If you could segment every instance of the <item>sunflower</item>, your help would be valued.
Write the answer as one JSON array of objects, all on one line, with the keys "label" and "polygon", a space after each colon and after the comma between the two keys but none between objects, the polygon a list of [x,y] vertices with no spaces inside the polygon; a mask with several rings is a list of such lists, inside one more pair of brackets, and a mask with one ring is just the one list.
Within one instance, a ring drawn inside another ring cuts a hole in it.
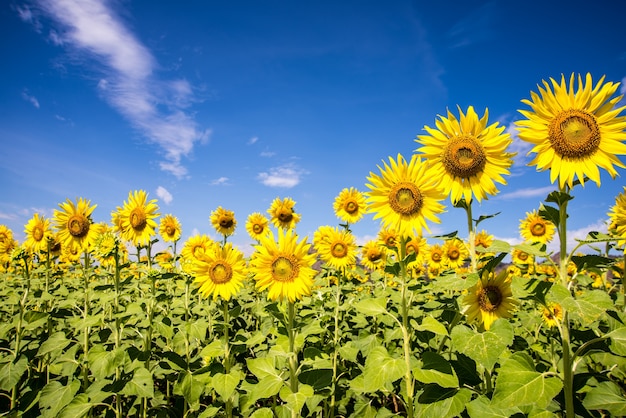
[{"label": "sunflower", "polygon": [[503,175],[508,175],[514,153],[505,152],[512,141],[504,126],[494,123],[488,126],[488,110],[486,109],[483,117],[479,117],[471,105],[465,114],[458,108],[460,117],[457,119],[448,109],[448,117],[440,116],[436,123],[436,129],[425,126],[424,130],[430,135],[419,135],[416,141],[423,146],[417,149],[434,167],[442,188],[449,192],[452,203],[455,204],[462,199],[469,203],[473,196],[479,201],[499,192],[495,183],[506,184]]},{"label": "sunflower", "polygon": [[267,233],[268,229],[269,222],[268,218],[259,212],[256,212],[249,215],[246,222],[246,229],[250,237],[257,241],[258,241]]},{"label": "sunflower", "polygon": [[12,243],[13,239],[13,234],[12,230],[5,225],[0,225],[0,253],[7,253],[7,247]]},{"label": "sunflower", "polygon": [[344,222],[353,224],[359,221],[363,216],[366,210],[366,205],[365,196],[355,188],[351,187],[352,188],[344,188],[335,199],[333,205],[334,211],[337,217]]},{"label": "sunflower", "polygon": [[551,241],[554,236],[556,229],[555,225],[550,221],[544,218],[538,214],[537,210],[526,213],[526,218],[520,221],[520,225],[519,227],[521,236],[525,241],[535,243],[537,242],[545,244]]},{"label": "sunflower", "polygon": [[443,267],[444,257],[444,250],[442,245],[438,244],[434,244],[427,247],[425,258],[426,263],[429,268],[429,270],[436,271]]},{"label": "sunflower", "polygon": [[387,249],[385,246],[381,245],[379,241],[375,240],[370,240],[362,246],[361,251],[362,258],[361,259],[361,263],[367,268],[373,271],[376,270],[383,270],[386,265],[386,253]]},{"label": "sunflower", "polygon": [[620,238],[617,246],[624,246],[624,253],[626,253],[626,185],[623,191],[617,196],[615,205],[611,207],[610,212],[608,213],[610,224],[609,230],[611,234]]},{"label": "sunflower", "polygon": [[392,228],[381,228],[378,233],[378,239],[380,243],[388,248],[395,248],[399,242],[400,237],[396,230]]},{"label": "sunflower", "polygon": [[547,326],[554,327],[558,325],[563,319],[563,309],[558,303],[550,302],[543,307],[542,313],[542,317]]},{"label": "sunflower", "polygon": [[289,229],[293,229],[300,220],[300,215],[294,212],[295,201],[289,197],[282,199],[278,198],[274,199],[268,211],[268,212],[271,217],[271,221],[276,228]]},{"label": "sunflower", "polygon": [[155,199],[148,201],[148,195],[143,189],[129,193],[128,202],[125,201],[122,208],[118,208],[119,216],[119,222],[121,226],[121,234],[123,239],[132,243],[136,246],[149,244],[152,236],[154,235],[157,224],[155,220],[159,215],[158,211],[157,200]]},{"label": "sunflower", "polygon": [[524,251],[517,248],[513,248],[512,255],[512,262],[515,264],[520,265],[527,266],[534,263],[534,259],[532,255]]},{"label": "sunflower", "polygon": [[176,242],[180,239],[182,232],[181,225],[177,217],[171,214],[167,214],[160,219],[159,228],[158,230],[160,235],[164,242]]},{"label": "sunflower", "polygon": [[200,284],[199,291],[204,297],[213,296],[214,301],[220,296],[227,301],[239,291],[243,285],[243,282],[246,276],[246,264],[242,252],[233,247],[231,243],[227,243],[223,246],[214,246],[212,250],[199,253],[197,258],[194,261],[191,269],[195,277],[195,283]]},{"label": "sunflower", "polygon": [[507,278],[507,272],[503,271],[494,277],[486,271],[475,285],[468,290],[468,294],[463,298],[464,312],[467,316],[469,322],[476,321],[483,324],[485,330],[489,330],[494,321],[500,318],[510,318],[517,303],[512,297],[511,282]]},{"label": "sunflower", "polygon": [[233,211],[225,209],[220,206],[216,210],[212,212],[210,218],[210,222],[217,232],[221,234],[225,237],[227,237],[233,234],[237,223]]},{"label": "sunflower", "polygon": [[442,250],[443,254],[443,264],[447,267],[452,269],[456,269],[461,268],[470,257],[469,251],[463,241],[457,238],[451,238],[453,239],[448,239],[444,242]]},{"label": "sunflower", "polygon": [[96,205],[91,206],[91,201],[80,197],[75,204],[69,199],[64,202],[59,204],[60,210],[54,210],[54,220],[58,233],[58,237],[61,242],[63,247],[68,247],[78,246],[81,250],[86,251],[93,243],[97,235],[97,231],[91,227],[93,222],[91,217]]},{"label": "sunflower", "polygon": [[426,239],[420,236],[416,237],[413,237],[408,240],[406,244],[406,252],[407,256],[415,253],[415,259],[407,265],[407,268],[418,269],[419,266],[423,265],[428,245]]},{"label": "sunflower", "polygon": [[380,176],[373,173],[368,177],[370,191],[366,193],[368,205],[368,211],[375,212],[374,219],[381,218],[383,226],[395,228],[401,236],[411,236],[415,230],[419,236],[425,228],[430,233],[426,220],[437,223],[441,222],[435,215],[444,211],[444,207],[440,202],[444,197],[443,193],[439,187],[439,179],[437,175],[427,163],[414,154],[408,164],[402,155],[398,154],[397,161],[390,157],[390,165],[384,164],[384,169],[379,168],[381,172]]},{"label": "sunflower", "polygon": [[319,254],[321,259],[332,268],[346,272],[349,267],[353,267],[356,263],[356,254],[357,250],[356,241],[354,235],[348,231],[336,228],[332,228],[326,232],[324,237],[314,244],[315,248]]},{"label": "sunflower", "polygon": [[518,110],[526,119],[515,122],[519,130],[519,138],[535,145],[529,152],[537,154],[529,164],[536,165],[539,172],[550,168],[550,179],[553,184],[559,178],[559,186],[562,190],[566,183],[571,189],[576,176],[583,186],[586,177],[600,186],[600,176],[599,167],[604,169],[614,178],[618,175],[613,165],[624,168],[624,164],[618,159],[617,154],[626,154],[626,131],[626,117],[620,114],[626,107],[615,108],[622,96],[612,97],[621,83],[604,82],[604,76],[593,86],[591,74],[587,74],[584,83],[580,73],[578,77],[577,89],[575,91],[575,74],[572,73],[568,85],[563,74],[560,83],[550,77],[552,88],[548,82],[543,80],[544,88],[538,86],[540,95],[531,91],[531,100],[525,99],[521,102],[529,106],[531,110]]},{"label": "sunflower", "polygon": [[101,265],[106,267],[108,266],[115,267],[115,257],[118,256],[118,264],[121,265],[127,261],[128,257],[128,251],[125,245],[120,240],[119,236],[114,233],[113,229],[106,226],[98,235],[95,241],[94,250],[94,254],[96,258],[101,264]]},{"label": "sunflower", "polygon": [[25,240],[24,245],[27,251],[34,252],[48,252],[49,241],[52,237],[52,231],[49,219],[44,218],[37,213],[35,213],[25,226]]},{"label": "sunflower", "polygon": [[287,299],[292,303],[310,293],[314,277],[317,273],[312,267],[316,260],[315,254],[309,251],[311,245],[306,243],[306,239],[298,242],[297,235],[292,229],[280,229],[278,231],[278,242],[275,242],[274,233],[270,230],[267,235],[263,236],[259,244],[254,246],[255,250],[250,267],[255,276],[257,290],[263,291],[268,288],[268,298],[273,301]]},{"label": "sunflower", "polygon": [[190,272],[192,264],[199,258],[201,253],[213,250],[218,244],[208,236],[203,234],[202,235],[198,234],[190,237],[186,240],[181,251],[181,266],[185,272]]}]

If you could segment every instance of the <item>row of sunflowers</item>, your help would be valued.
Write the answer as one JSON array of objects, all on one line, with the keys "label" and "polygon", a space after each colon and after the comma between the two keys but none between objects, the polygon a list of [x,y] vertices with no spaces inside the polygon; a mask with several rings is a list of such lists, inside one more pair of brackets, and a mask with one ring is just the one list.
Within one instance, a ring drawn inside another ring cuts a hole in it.
[{"label": "row of sunflowers", "polygon": [[[143,190],[131,191],[126,201],[112,213],[110,223],[93,222],[94,205],[84,197],[60,203],[51,220],[37,213],[25,224],[25,241],[18,244],[9,228],[0,224],[0,394],[2,415],[31,417],[151,417],[256,417],[338,416],[365,417],[626,416],[626,295],[623,280],[626,255],[626,187],[608,210],[608,233],[592,232],[574,248],[567,248],[568,206],[576,186],[590,180],[600,186],[600,167],[615,178],[624,165],[617,156],[626,154],[626,118],[615,94],[620,84],[573,75],[546,82],[524,102],[530,108],[517,123],[520,139],[532,143],[536,169],[550,171],[550,181],[558,186],[538,209],[527,214],[518,227],[524,244],[514,245],[496,239],[481,225],[493,216],[473,217],[472,205],[498,193],[512,164],[511,137],[499,123],[488,124],[488,112],[480,117],[472,107],[440,117],[417,138],[418,148],[410,158],[392,156],[367,177],[366,193],[354,187],[344,188],[332,203],[339,226],[321,225],[309,240],[296,232],[300,217],[291,198],[276,198],[265,214],[257,211],[246,218],[245,229],[256,244],[249,258],[229,241],[238,225],[234,212],[220,206],[210,214],[210,221],[221,240],[198,234],[181,243],[182,226],[174,214],[160,215],[158,204]],[[437,223],[447,201],[467,215],[467,239],[455,233],[430,238],[429,223]],[[368,213],[381,223],[378,239],[359,245],[350,228]],[[559,253],[549,253],[546,244],[558,239]]]}]

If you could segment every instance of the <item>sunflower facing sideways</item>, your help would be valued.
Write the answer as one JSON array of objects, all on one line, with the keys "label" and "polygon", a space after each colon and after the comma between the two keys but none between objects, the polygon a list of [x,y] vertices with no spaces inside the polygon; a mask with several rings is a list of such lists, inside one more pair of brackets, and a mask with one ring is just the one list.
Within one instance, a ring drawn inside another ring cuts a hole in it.
[{"label": "sunflower facing sideways", "polygon": [[252,256],[250,263],[250,271],[255,275],[256,288],[261,291],[268,290],[268,298],[273,301],[286,299],[292,303],[310,294],[314,276],[318,273],[312,267],[316,260],[315,254],[309,252],[311,245],[304,240],[298,242],[296,233],[291,229],[281,229],[277,232],[278,243],[275,239],[274,233],[270,230],[267,235],[263,236],[259,244],[254,246],[256,251]]},{"label": "sunflower facing sideways", "polygon": [[622,192],[616,197],[614,206],[612,206],[608,214],[610,222],[609,232],[614,235],[620,238],[618,242],[618,246],[624,246],[624,252],[626,255],[626,185]]},{"label": "sunflower facing sideways", "polygon": [[120,225],[122,238],[136,246],[144,245],[148,245],[157,228],[157,224],[155,220],[159,215],[158,208],[156,199],[148,200],[148,194],[143,190],[138,190],[129,192],[128,201],[124,202],[123,207],[117,209],[117,214],[112,213],[112,220],[118,219],[116,224]]},{"label": "sunflower facing sideways", "polygon": [[397,160],[390,157],[389,164],[385,163],[384,168],[380,168],[381,175],[370,173],[367,186],[370,190],[366,194],[369,213],[374,213],[374,219],[380,219],[384,228],[393,228],[402,236],[412,236],[415,231],[418,235],[422,235],[423,230],[430,231],[426,221],[440,223],[440,219],[436,215],[444,211],[444,205],[440,202],[445,198],[439,184],[439,178],[436,172],[423,160],[414,154],[408,163],[403,156],[398,153]]},{"label": "sunflower facing sideways", "polygon": [[214,246],[211,250],[200,252],[194,261],[191,270],[195,276],[195,282],[200,285],[199,292],[205,297],[212,296],[214,300],[220,297],[227,301],[233,296],[236,295],[243,285],[243,282],[246,276],[246,264],[242,252],[233,247],[231,243],[227,243],[223,246]]},{"label": "sunflower facing sideways", "polygon": [[474,196],[479,202],[487,197],[498,193],[496,183],[507,184],[504,175],[508,175],[514,154],[506,151],[512,141],[504,126],[494,123],[488,126],[488,109],[480,119],[471,105],[465,114],[459,109],[459,119],[449,111],[447,117],[441,116],[435,121],[436,129],[427,126],[423,128],[429,135],[418,135],[416,142],[423,145],[415,151],[421,153],[435,169],[442,188],[449,193],[453,205],[462,199],[469,204]]},{"label": "sunflower facing sideways", "polygon": [[580,74],[576,80],[573,72],[567,85],[563,74],[560,83],[550,77],[551,85],[544,79],[543,88],[538,85],[539,93],[531,92],[531,100],[525,99],[521,102],[529,106],[531,110],[518,110],[526,119],[516,121],[520,139],[531,143],[534,147],[528,152],[536,154],[529,165],[535,165],[538,171],[550,170],[550,180],[553,184],[558,179],[559,188],[564,189],[566,184],[572,189],[576,177],[583,186],[586,179],[590,179],[600,186],[600,168],[604,168],[615,179],[617,172],[614,167],[625,167],[616,155],[626,155],[626,117],[620,114],[626,107],[616,107],[622,96],[612,97],[618,89],[620,83],[604,82],[604,75],[594,86],[591,74],[587,74],[584,81]]},{"label": "sunflower facing sideways", "polygon": [[91,206],[91,201],[80,197],[75,203],[68,199],[64,202],[59,204],[60,210],[54,210],[54,220],[55,226],[58,232],[58,237],[63,247],[77,247],[83,251],[87,250],[94,242],[98,233],[92,226],[93,222],[91,216],[97,205]]},{"label": "sunflower facing sideways", "polygon": [[475,321],[483,325],[485,330],[489,330],[494,321],[500,318],[507,318],[511,317],[515,308],[517,303],[512,296],[511,283],[508,279],[506,270],[504,270],[494,277],[486,271],[474,286],[468,289],[468,294],[463,298],[464,311],[470,323]]}]

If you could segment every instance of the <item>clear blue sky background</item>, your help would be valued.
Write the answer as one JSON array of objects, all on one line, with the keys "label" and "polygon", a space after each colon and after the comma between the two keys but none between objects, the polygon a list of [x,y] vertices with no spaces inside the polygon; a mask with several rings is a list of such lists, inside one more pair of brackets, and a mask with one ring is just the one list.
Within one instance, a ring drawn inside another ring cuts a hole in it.
[{"label": "clear blue sky background", "polygon": [[[292,197],[303,218],[296,231],[310,237],[319,225],[338,225],[331,203],[345,186],[366,190],[367,176],[392,155],[410,156],[417,146],[413,139],[449,108],[474,106],[481,116],[488,107],[491,121],[505,124],[515,139],[511,150],[519,152],[506,186],[500,187],[500,194],[474,207],[474,216],[502,213],[480,225],[498,238],[519,243],[518,222],[556,188],[549,183],[549,174],[527,166],[529,147],[517,139],[512,123],[521,117],[517,111],[544,78],[587,72],[614,82],[626,81],[626,2],[604,0],[536,1],[255,1],[7,0],[0,5],[0,137],[2,153],[0,160],[0,222],[12,228],[18,241],[24,239],[23,227],[36,211],[50,217],[60,201],[85,197],[98,205],[93,215],[96,221],[110,221],[110,213],[126,199],[130,190],[143,189],[158,201],[162,214],[172,213],[181,219],[184,239],[197,232],[216,236],[208,217],[218,206],[233,210],[239,223],[233,242],[249,254],[251,242],[243,225],[251,212],[266,212],[275,197]],[[570,236],[584,236],[588,230],[601,230],[616,196],[626,183],[623,169],[615,181],[603,172],[601,189],[592,183],[574,190],[575,199],[570,205]],[[466,232],[465,214],[449,205],[440,225],[432,225],[432,233]],[[375,236],[380,225],[369,216],[353,227],[360,243]]]}]

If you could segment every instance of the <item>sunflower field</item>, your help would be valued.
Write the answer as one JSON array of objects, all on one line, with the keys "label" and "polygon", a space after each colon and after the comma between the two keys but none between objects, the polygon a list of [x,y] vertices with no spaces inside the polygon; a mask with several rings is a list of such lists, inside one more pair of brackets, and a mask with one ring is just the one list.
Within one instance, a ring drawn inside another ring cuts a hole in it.
[{"label": "sunflower field", "polygon": [[[585,181],[600,184],[600,168],[615,178],[625,166],[617,156],[626,154],[626,118],[615,94],[620,84],[573,75],[568,80],[546,82],[523,103],[529,107],[517,123],[520,139],[532,143],[536,170],[549,172],[554,191],[518,225],[524,244],[512,245],[488,233],[489,216],[473,216],[472,205],[498,193],[515,156],[507,151],[512,139],[498,123],[489,124],[487,111],[481,118],[472,107],[440,117],[415,140],[418,145],[414,155],[390,157],[365,180],[366,192],[352,186],[342,190],[333,203],[338,225],[321,225],[310,239],[296,233],[300,217],[291,198],[276,198],[267,211],[248,214],[244,229],[257,244],[249,257],[228,240],[239,226],[233,211],[220,207],[210,213],[210,221],[221,240],[198,234],[181,242],[182,227],[175,215],[159,213],[158,203],[141,190],[132,191],[107,223],[95,223],[92,216],[96,205],[83,198],[61,202],[50,219],[36,213],[25,226],[25,241],[18,244],[9,228],[0,224],[0,414],[9,417],[390,417],[591,417],[626,416],[626,296],[623,278],[626,258],[626,187],[608,210],[608,233],[592,231],[572,249],[567,247],[568,204]],[[465,212],[467,233],[432,236],[429,227],[449,203],[451,209]],[[350,228],[367,214],[380,221],[379,238],[359,245]],[[547,252],[550,242],[558,242],[559,253]]]}]

